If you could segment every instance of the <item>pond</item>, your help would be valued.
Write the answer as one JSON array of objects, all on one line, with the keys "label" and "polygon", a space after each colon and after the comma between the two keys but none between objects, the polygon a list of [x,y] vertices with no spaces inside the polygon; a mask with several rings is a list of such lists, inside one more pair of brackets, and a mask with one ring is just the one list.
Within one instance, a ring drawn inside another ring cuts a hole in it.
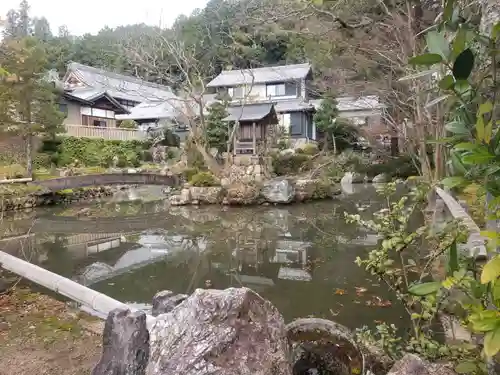
[{"label": "pond", "polygon": [[381,321],[402,324],[403,309],[394,296],[354,262],[356,256],[362,256],[377,244],[377,236],[344,221],[344,212],[357,213],[367,218],[380,207],[380,199],[371,186],[360,186],[348,195],[343,195],[334,200],[287,206],[231,207],[171,207],[164,201],[140,201],[124,202],[115,200],[83,205],[36,210],[30,213],[19,213],[3,219],[0,230],[10,239],[1,241],[0,246],[3,250],[95,289],[123,302],[147,309],[154,294],[165,289],[188,294],[197,288],[223,288],[245,286],[254,290],[274,304],[288,321],[300,317],[312,316],[331,319],[352,328],[364,325],[372,326]]}]

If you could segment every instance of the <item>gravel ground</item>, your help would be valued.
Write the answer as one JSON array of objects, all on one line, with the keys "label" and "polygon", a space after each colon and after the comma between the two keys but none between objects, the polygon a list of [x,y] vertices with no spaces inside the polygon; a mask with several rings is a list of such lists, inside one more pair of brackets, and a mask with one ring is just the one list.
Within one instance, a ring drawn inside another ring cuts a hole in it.
[{"label": "gravel ground", "polygon": [[0,294],[0,375],[89,375],[99,359],[101,351],[101,335],[103,323],[87,315],[73,311],[65,304],[47,296],[31,292],[25,289],[17,289],[8,294]]}]

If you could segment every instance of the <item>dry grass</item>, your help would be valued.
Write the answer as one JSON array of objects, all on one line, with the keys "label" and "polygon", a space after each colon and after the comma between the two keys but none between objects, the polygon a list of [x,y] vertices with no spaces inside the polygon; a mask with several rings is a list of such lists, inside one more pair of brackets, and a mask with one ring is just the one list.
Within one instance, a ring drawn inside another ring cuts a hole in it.
[{"label": "dry grass", "polygon": [[64,304],[49,297],[26,290],[16,290],[10,294],[0,295],[0,375],[79,375],[90,374],[93,367],[98,361],[101,351],[101,338],[98,332],[102,332],[102,323],[84,314],[73,312]]}]

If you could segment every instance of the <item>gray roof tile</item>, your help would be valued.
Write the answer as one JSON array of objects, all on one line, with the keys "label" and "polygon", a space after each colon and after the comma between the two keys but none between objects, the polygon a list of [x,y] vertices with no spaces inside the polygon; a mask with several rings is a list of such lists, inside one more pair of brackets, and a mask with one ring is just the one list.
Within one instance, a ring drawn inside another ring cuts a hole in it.
[{"label": "gray roof tile", "polygon": [[228,110],[229,115],[224,119],[227,121],[256,121],[260,120],[264,118],[274,111],[274,107],[272,103],[265,103],[261,104],[249,104],[241,106],[236,106],[228,107],[227,112]]},{"label": "gray roof tile", "polygon": [[68,64],[68,72],[72,72],[87,85],[95,89],[106,90],[112,97],[128,100],[142,102],[152,100],[170,99],[175,96],[170,87],[148,82],[137,78],[100,69],[74,62]]},{"label": "gray roof tile", "polygon": [[299,64],[278,66],[240,70],[227,70],[223,71],[216,77],[212,81],[208,83],[207,87],[224,87],[255,83],[277,82],[282,81],[295,80],[305,78],[311,71],[311,65],[307,63],[303,64]]}]

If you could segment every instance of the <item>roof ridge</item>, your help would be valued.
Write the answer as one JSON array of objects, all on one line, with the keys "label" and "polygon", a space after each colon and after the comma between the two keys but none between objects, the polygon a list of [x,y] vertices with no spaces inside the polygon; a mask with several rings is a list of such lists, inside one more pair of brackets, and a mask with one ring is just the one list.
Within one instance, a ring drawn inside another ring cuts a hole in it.
[{"label": "roof ridge", "polygon": [[305,63],[292,64],[272,65],[254,68],[246,68],[236,69],[226,70],[222,70],[220,74],[224,73],[225,72],[232,72],[251,71],[262,70],[266,69],[279,68],[289,68],[302,67],[306,66],[311,67],[311,64],[307,62],[303,62]]},{"label": "roof ridge", "polygon": [[98,73],[102,75],[109,76],[114,76],[113,78],[123,79],[124,78],[127,80],[142,84],[145,86],[149,86],[155,88],[165,89],[173,93],[171,87],[152,82],[147,81],[140,78],[120,73],[105,70],[101,68],[98,68],[73,61],[70,61],[68,65],[69,65],[70,69],[76,66],[76,70],[82,70],[93,71],[94,73]]}]

